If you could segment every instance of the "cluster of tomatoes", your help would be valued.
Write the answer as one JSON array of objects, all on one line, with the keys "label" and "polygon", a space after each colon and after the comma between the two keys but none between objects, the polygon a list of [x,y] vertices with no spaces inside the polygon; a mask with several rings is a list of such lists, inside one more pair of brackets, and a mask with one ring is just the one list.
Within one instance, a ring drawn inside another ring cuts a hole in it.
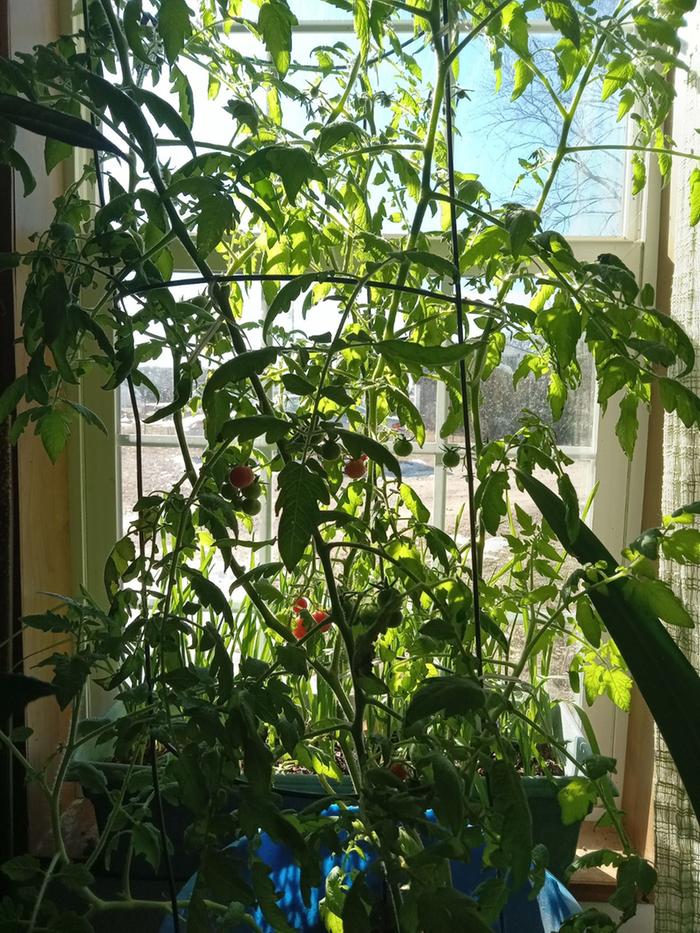
[{"label": "cluster of tomatoes", "polygon": [[[236,497],[236,503],[246,514],[255,515],[260,511],[260,504],[258,500],[262,493],[262,486],[252,467],[246,464],[236,464],[229,473],[229,482]],[[353,480],[362,478],[367,473],[367,462],[369,458],[367,454],[362,454],[356,458],[351,457],[346,460],[343,469],[344,474]],[[338,459],[341,454],[341,447],[334,441],[328,440],[320,446],[319,450],[324,460]],[[246,503],[257,503],[251,507],[244,507]]]},{"label": "cluster of tomatoes", "polygon": [[250,516],[256,516],[261,510],[262,506],[260,499],[263,490],[262,484],[252,468],[245,464],[238,464],[232,468],[229,474],[229,486],[224,488],[224,493],[232,502],[235,508]]},{"label": "cluster of tomatoes", "polygon": [[[301,615],[302,611],[308,611],[309,603],[306,597],[299,596],[293,605],[292,610],[297,617],[294,624],[292,631],[297,641],[303,638],[308,634],[308,630]],[[331,623],[323,624],[329,618],[329,614],[323,610],[319,609],[311,613],[311,617],[316,623],[320,625],[320,630],[323,634],[331,628]]]}]

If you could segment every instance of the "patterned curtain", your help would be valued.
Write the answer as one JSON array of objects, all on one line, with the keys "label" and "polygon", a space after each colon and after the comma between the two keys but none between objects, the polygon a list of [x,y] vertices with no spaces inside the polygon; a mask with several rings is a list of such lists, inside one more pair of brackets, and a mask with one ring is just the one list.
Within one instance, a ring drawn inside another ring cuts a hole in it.
[{"label": "patterned curtain", "polygon": [[[700,930],[700,829],[663,741],[656,733],[655,837],[656,862],[659,878],[656,898],[655,933],[692,933]],[[674,265],[671,313],[689,334],[700,360],[700,226],[689,228],[689,175],[694,165],[685,159],[674,162],[674,175],[670,227]],[[666,415],[664,436],[664,471],[662,501],[663,514],[667,514],[677,507],[700,499],[700,433],[684,428],[677,417]],[[678,150],[700,152],[700,74],[700,12],[689,13],[685,35],[690,71],[677,73],[676,84],[678,96],[674,112],[674,139]],[[683,599],[694,617],[700,621],[700,568],[665,564],[660,572]],[[696,669],[700,670],[700,628],[700,624],[693,630],[673,628],[673,636]],[[700,372],[697,368],[687,379],[687,386],[700,393]]]}]

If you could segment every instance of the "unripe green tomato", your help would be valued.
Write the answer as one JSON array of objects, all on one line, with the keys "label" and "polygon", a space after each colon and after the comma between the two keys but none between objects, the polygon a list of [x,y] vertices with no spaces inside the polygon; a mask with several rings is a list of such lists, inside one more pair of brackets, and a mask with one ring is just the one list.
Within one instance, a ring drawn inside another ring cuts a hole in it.
[{"label": "unripe green tomato", "polygon": [[458,466],[461,460],[461,458],[458,449],[453,447],[448,447],[443,451],[442,462],[446,468],[453,468]]},{"label": "unripe green tomato", "polygon": [[391,609],[385,612],[383,619],[387,628],[395,628],[402,624],[403,616],[403,612],[397,608],[395,609]]},{"label": "unripe green tomato", "polygon": [[237,491],[232,487],[229,482],[225,482],[221,489],[221,495],[225,498],[230,501],[235,501],[238,497]]},{"label": "unripe green tomato", "polygon": [[404,436],[399,436],[394,442],[393,447],[394,453],[398,456],[405,457],[410,455],[413,450],[413,444]]},{"label": "unripe green tomato", "polygon": [[252,500],[259,499],[262,494],[262,485],[258,479],[252,485],[241,490],[243,497],[248,500]]},{"label": "unripe green tomato", "polygon": [[385,586],[380,589],[377,595],[377,599],[378,605],[384,608],[399,606],[401,602],[401,594],[395,587]]},{"label": "unripe green tomato", "polygon": [[337,442],[327,439],[319,448],[319,452],[323,459],[328,461],[337,460],[341,455],[342,451],[340,446]]},{"label": "unripe green tomato", "polygon": [[359,622],[364,626],[369,626],[374,623],[377,617],[377,610],[369,607],[365,607],[360,610],[358,616]]},{"label": "unripe green tomato", "polygon": [[257,499],[246,499],[240,504],[241,511],[250,516],[254,516],[260,513],[263,504]]}]

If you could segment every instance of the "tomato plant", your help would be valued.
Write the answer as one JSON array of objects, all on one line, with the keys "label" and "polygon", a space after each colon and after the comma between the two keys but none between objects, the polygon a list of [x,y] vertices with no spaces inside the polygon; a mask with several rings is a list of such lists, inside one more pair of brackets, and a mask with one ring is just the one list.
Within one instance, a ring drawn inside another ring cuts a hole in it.
[{"label": "tomato plant", "polygon": [[[79,592],[24,625],[61,635],[67,648],[46,658],[56,702],[71,713],[69,733],[56,754],[29,771],[51,810],[55,851],[47,867],[23,856],[4,870],[24,891],[3,910],[18,929],[57,929],[52,881],[71,886],[82,907],[75,929],[99,929],[101,913],[155,907],[133,893],[128,870],[135,855],[163,868],[169,892],[159,908],[192,931],[252,919],[259,906],[270,929],[289,928],[258,854],[263,833],[287,844],[309,890],[327,853],[371,850],[375,858],[326,889],[323,909],[329,929],[434,930],[434,901],[459,928],[489,930],[513,890],[543,884],[545,856],[533,829],[521,775],[551,780],[570,765],[579,772],[559,797],[567,823],[578,821],[597,803],[623,838],[617,901],[626,917],[652,884],[653,869],[632,852],[610,782],[615,760],[596,753],[578,761],[557,724],[562,701],[549,688],[562,674],[592,702],[603,693],[624,709],[630,702],[633,672],[696,802],[698,682],[661,624],[693,624],[679,597],[647,571],[659,555],[688,563],[700,555],[693,504],[632,543],[620,565],[589,531],[561,433],[579,414],[575,392],[584,384],[613,410],[621,447],[631,457],[653,384],[665,409],[693,429],[700,423],[700,400],[680,378],[694,369],[693,344],[618,256],[578,256],[562,219],[572,164],[607,145],[576,146],[577,126],[593,89],[633,116],[630,132],[634,190],[643,187],[642,154],[657,156],[665,173],[673,155],[665,128],[674,95],[666,77],[678,59],[683,3],[606,4],[453,2],[318,2],[327,13],[351,12],[352,42],[318,43],[311,58],[294,44],[296,18],[287,0],[260,3],[255,20],[225,0],[85,0],[79,30],[0,67],[0,158],[17,170],[29,192],[33,181],[16,127],[44,136],[47,171],[71,157],[78,174],[55,201],[55,220],[22,252],[2,255],[3,270],[21,265],[26,284],[21,318],[28,370],[0,398],[0,420],[15,410],[13,437],[33,429],[54,462],[62,456],[78,418],[92,431],[105,426],[82,398],[87,382],[122,392],[136,436],[135,497],[123,534],[106,557],[103,590]],[[550,114],[555,137],[519,164],[509,200],[491,194],[467,145],[456,162],[453,124],[471,101],[455,66],[476,48],[494,67],[502,107],[516,107],[523,95]],[[69,774],[110,798],[95,850],[79,865],[66,848],[61,826],[62,788]],[[420,468],[445,443],[441,457],[463,497],[454,527],[443,529],[422,497]],[[357,810],[310,805],[291,815],[275,782],[300,770],[318,776],[320,800],[348,780]],[[164,800],[186,813],[188,850],[196,854],[197,881],[184,903],[176,890]],[[161,482],[144,470],[145,425],[155,425],[178,445],[177,477]],[[496,874],[471,900],[452,887],[445,859],[468,862],[480,850]],[[123,843],[126,869],[118,896],[96,894],[91,870]],[[126,769],[118,790],[78,751],[88,744]],[[82,717],[89,689],[117,698],[115,717]],[[0,733],[4,746],[23,763],[22,736]],[[546,67],[534,21],[547,18]],[[248,839],[238,866],[226,847]],[[422,404],[439,385],[446,405]],[[382,907],[370,893],[378,881],[387,894]],[[208,100],[202,99],[194,74],[206,77]],[[208,104],[218,108],[215,122],[200,119]]]}]

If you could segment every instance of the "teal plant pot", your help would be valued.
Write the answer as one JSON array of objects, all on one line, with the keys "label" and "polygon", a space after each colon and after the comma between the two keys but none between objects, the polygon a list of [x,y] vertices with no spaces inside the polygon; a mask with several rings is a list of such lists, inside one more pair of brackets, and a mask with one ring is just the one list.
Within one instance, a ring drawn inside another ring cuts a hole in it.
[{"label": "teal plant pot", "polygon": [[548,870],[559,879],[563,879],[565,871],[575,858],[579,834],[582,820],[566,826],[562,821],[560,806],[556,795],[573,779],[569,776],[546,777],[542,776],[525,776],[521,778],[532,817],[533,843],[545,845],[549,853]]},{"label": "teal plant pot", "polygon": [[[548,868],[557,878],[563,878],[565,870],[575,857],[580,826],[580,822],[568,826],[562,823],[557,793],[573,779],[567,776],[556,777],[524,776],[522,780],[532,816],[533,842],[546,846],[550,856]],[[273,778],[273,789],[280,795],[284,809],[300,811],[329,796],[317,775],[281,772]],[[164,814],[169,838],[173,846],[173,869],[177,880],[187,879],[197,868],[196,857],[188,853],[185,844],[185,832],[191,821],[191,815],[184,807],[171,804],[164,800]],[[124,763],[91,762],[105,777],[108,789],[114,791],[121,787],[129,768]],[[111,803],[107,795],[85,788],[85,794],[94,806],[98,830],[103,831],[111,810]],[[350,802],[356,798],[352,780],[347,776],[338,781],[328,781],[335,799]],[[164,866],[155,871],[144,859],[137,857],[133,863],[133,876],[138,879],[166,878]],[[113,852],[108,870],[103,864],[102,871],[109,875],[119,875],[126,853],[126,841],[124,838]],[[231,809],[235,808],[238,802],[232,798]],[[147,770],[147,766],[139,766],[139,770]]]},{"label": "teal plant pot", "polygon": [[[548,870],[561,880],[567,868],[575,858],[581,822],[566,825],[562,822],[560,807],[557,797],[559,791],[573,779],[569,776],[525,776],[521,778],[532,817],[533,843],[545,845],[549,853]],[[320,798],[329,796],[316,775],[289,773],[280,773],[275,776],[274,783],[275,790],[282,796],[285,808],[296,810],[302,810]],[[339,781],[329,781],[339,799],[351,799],[355,796],[352,781],[348,776]]]}]

